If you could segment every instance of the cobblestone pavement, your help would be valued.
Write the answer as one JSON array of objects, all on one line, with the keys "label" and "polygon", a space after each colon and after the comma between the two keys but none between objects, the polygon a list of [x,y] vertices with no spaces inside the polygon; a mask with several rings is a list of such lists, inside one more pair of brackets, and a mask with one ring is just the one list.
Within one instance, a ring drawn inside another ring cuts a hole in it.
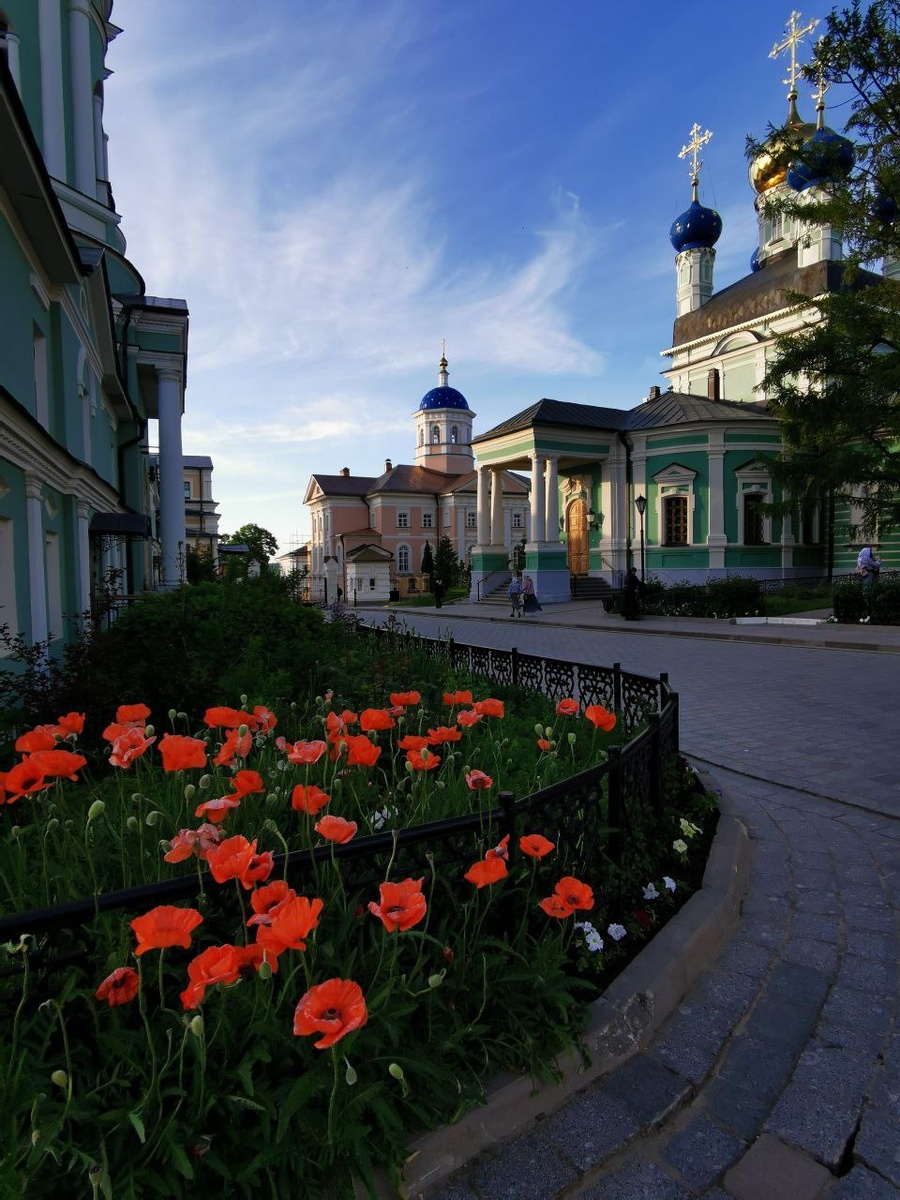
[{"label": "cobblestone pavement", "polygon": [[[682,748],[706,763],[750,833],[754,849],[750,883],[737,932],[646,1049],[515,1141],[471,1163],[433,1200],[618,1200],[708,1197],[712,1200],[868,1200],[900,1196],[900,1025],[897,1020],[900,907],[900,741],[897,727],[900,662],[894,653],[819,647],[809,638],[800,645],[687,638],[682,630],[656,630],[644,636],[586,627],[561,605],[540,628],[471,618],[452,625],[457,640],[519,648],[589,663],[621,662],[623,668],[653,675],[664,669],[682,698]],[[417,614],[412,622],[430,633],[436,619]],[[882,635],[900,648],[900,630]]]}]

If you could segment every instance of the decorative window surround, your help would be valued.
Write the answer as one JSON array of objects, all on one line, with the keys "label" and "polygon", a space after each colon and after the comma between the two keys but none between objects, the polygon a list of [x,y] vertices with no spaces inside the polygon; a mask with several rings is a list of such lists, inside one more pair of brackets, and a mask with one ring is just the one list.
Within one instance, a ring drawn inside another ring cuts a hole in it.
[{"label": "decorative window surround", "polygon": [[[694,485],[698,473],[690,468],[674,463],[653,475],[653,480],[657,486],[656,511],[657,527],[661,533],[661,544],[685,545],[689,546],[695,544],[694,531],[695,498]],[[687,535],[685,542],[665,543],[666,519],[665,506],[667,500],[681,497],[686,501]]]},{"label": "decorative window surround", "polygon": [[747,542],[747,496],[760,497],[760,500],[752,499],[749,504],[770,504],[773,499],[770,476],[765,465],[757,461],[752,461],[735,470],[737,485],[736,501],[738,521],[738,543],[754,545],[772,545],[772,517],[765,514],[761,518],[761,541]]}]

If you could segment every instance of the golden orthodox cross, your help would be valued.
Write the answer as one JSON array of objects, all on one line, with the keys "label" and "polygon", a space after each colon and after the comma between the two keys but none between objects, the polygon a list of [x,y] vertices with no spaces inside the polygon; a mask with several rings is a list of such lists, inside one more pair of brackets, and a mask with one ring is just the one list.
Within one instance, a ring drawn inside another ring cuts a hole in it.
[{"label": "golden orthodox cross", "polygon": [[801,28],[798,23],[802,19],[800,13],[792,10],[786,30],[786,35],[783,41],[775,44],[769,54],[769,58],[776,59],[783,52],[789,50],[790,54],[790,67],[788,77],[782,81],[789,85],[791,93],[796,93],[796,81],[801,68],[797,61],[797,48],[805,36],[813,31],[819,23],[818,19],[811,19],[807,25]]}]

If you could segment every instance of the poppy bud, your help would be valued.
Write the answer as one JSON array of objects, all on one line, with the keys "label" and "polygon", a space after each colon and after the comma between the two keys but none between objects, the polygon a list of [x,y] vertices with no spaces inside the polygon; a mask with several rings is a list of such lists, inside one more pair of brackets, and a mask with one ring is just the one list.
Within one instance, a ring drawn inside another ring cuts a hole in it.
[{"label": "poppy bud", "polygon": [[141,793],[133,793],[131,796],[131,801],[135,804],[140,804],[144,798]]},{"label": "poppy bud", "polygon": [[133,832],[139,829],[139,822],[137,818],[133,815],[128,817],[126,824],[128,829]]},{"label": "poppy bud", "polygon": [[152,810],[145,816],[145,822],[148,827],[154,827],[158,822],[162,814],[156,810]]},{"label": "poppy bud", "polygon": [[63,1089],[67,1087],[69,1080],[67,1072],[58,1068],[51,1075],[51,1082]]},{"label": "poppy bud", "polygon": [[269,818],[264,821],[263,825],[263,829],[269,832],[279,833],[279,829],[277,823],[273,819]]},{"label": "poppy bud", "polygon": [[450,947],[445,945],[442,952],[444,960],[451,964],[455,959],[455,954]]},{"label": "poppy bud", "polygon": [[88,811],[88,823],[92,822],[101,816],[105,810],[105,802],[99,799],[92,803]]},{"label": "poppy bud", "polygon": [[33,1146],[36,1146],[39,1142],[41,1138],[41,1132],[37,1129],[33,1129],[31,1135],[31,1141]]},{"label": "poppy bud", "polygon": [[147,724],[144,728],[144,737],[152,737],[155,733],[155,726]]},{"label": "poppy bud", "polygon": [[212,781],[212,776],[209,774],[205,774],[200,777],[198,784],[199,787],[204,790],[208,789],[211,785]]},{"label": "poppy bud", "polygon": [[46,822],[45,829],[45,834],[50,832],[59,826],[59,819],[55,817]]},{"label": "poppy bud", "polygon": [[569,732],[567,736],[569,745],[574,746],[576,739],[576,734],[573,732]]},{"label": "poppy bud", "polygon": [[193,1035],[199,1038],[204,1034],[204,1021],[202,1015],[198,1014],[192,1018],[188,1025],[188,1028]]},{"label": "poppy bud", "polygon": [[544,736],[549,739],[552,736],[553,730],[552,726],[547,726],[544,731]]},{"label": "poppy bud", "polygon": [[171,722],[176,718],[177,713],[176,709],[172,708],[168,710],[168,717]]},{"label": "poppy bud", "polygon": [[238,728],[238,736],[241,738],[245,737],[248,732],[248,728],[246,724],[241,724]]},{"label": "poppy bud", "polygon": [[260,979],[267,980],[272,976],[272,965],[265,959],[260,963],[257,974]]},{"label": "poppy bud", "polygon": [[534,727],[534,731],[536,735],[540,737],[544,736],[544,727],[540,723],[536,723]]},{"label": "poppy bud", "polygon": [[248,698],[247,694],[243,694],[240,696],[240,700],[242,708],[246,706],[248,702]]},{"label": "poppy bud", "polygon": [[177,718],[181,720],[187,721],[187,716],[186,712],[180,711],[177,714]]},{"label": "poppy bud", "polygon": [[434,989],[442,985],[445,975],[445,970],[431,975],[428,979],[429,988]]},{"label": "poppy bud", "polygon": [[356,1071],[346,1058],[345,1059],[346,1067],[345,1080],[348,1086],[354,1086],[357,1082],[358,1076]]},{"label": "poppy bud", "polygon": [[11,834],[13,838],[18,838],[21,833],[21,828],[17,825],[12,827]]},{"label": "poppy bud", "polygon": [[184,799],[189,802],[194,798],[196,792],[196,788],[194,784],[187,784],[184,788]]},{"label": "poppy bud", "polygon": [[389,1063],[388,1071],[391,1076],[395,1079],[402,1082],[405,1078],[403,1070],[396,1062]]}]

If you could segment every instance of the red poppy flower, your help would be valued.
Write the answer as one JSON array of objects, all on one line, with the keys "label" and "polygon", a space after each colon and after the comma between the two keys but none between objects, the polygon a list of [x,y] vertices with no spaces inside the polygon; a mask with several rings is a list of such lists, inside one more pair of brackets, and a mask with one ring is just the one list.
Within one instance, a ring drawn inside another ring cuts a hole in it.
[{"label": "red poppy flower", "polygon": [[236,757],[246,758],[252,747],[252,734],[248,731],[241,735],[238,729],[230,729],[227,733],[224,742],[213,760],[214,765],[231,766]]},{"label": "red poppy flower", "polygon": [[234,946],[238,960],[239,972],[242,977],[252,970],[258,972],[265,962],[275,974],[278,969],[278,956],[267,948],[256,943],[252,943],[246,947]]},{"label": "red poppy flower", "polygon": [[489,789],[493,784],[492,778],[480,770],[477,769],[465,774],[467,784],[470,790],[482,790]]},{"label": "red poppy flower", "polygon": [[480,722],[483,718],[483,714],[474,710],[465,710],[461,711],[457,714],[456,721],[459,726],[466,727],[470,727]]},{"label": "red poppy flower", "polygon": [[552,748],[552,743],[545,738],[537,738],[537,744],[539,749],[544,752],[549,752]]},{"label": "red poppy flower", "polygon": [[227,945],[209,947],[196,956],[188,965],[189,986],[180,994],[183,1008],[188,1010],[198,1007],[204,998],[207,987],[220,984],[224,985],[237,981],[241,963],[235,946]]},{"label": "red poppy flower", "polygon": [[183,861],[195,853],[201,860],[205,861],[210,849],[215,847],[224,835],[224,831],[216,828],[215,824],[203,823],[195,830],[183,829],[171,840],[169,850],[164,856],[164,861],[175,863]]},{"label": "red poppy flower", "polygon": [[207,708],[204,717],[204,724],[211,728],[235,729],[245,724],[250,729],[255,728],[256,721],[253,715],[240,710],[224,706]]},{"label": "red poppy flower", "polygon": [[19,736],[15,743],[15,750],[24,755],[43,750],[52,750],[56,745],[56,739],[50,728],[46,726],[39,726]]},{"label": "red poppy flower", "polygon": [[330,795],[326,793],[316,785],[296,785],[292,792],[292,806],[294,810],[305,812],[309,815],[314,815],[330,801]]},{"label": "red poppy flower", "polygon": [[374,765],[381,753],[381,749],[373,743],[364,735],[357,735],[345,738],[347,749],[347,763],[351,766],[356,765],[369,767]]},{"label": "red poppy flower", "polygon": [[566,698],[559,701],[556,705],[555,710],[558,715],[569,716],[573,716],[578,714],[580,707],[578,701],[572,698]]},{"label": "red poppy flower", "polygon": [[432,745],[461,741],[462,735],[461,730],[451,727],[441,727],[434,729],[429,729],[428,734],[429,740]]},{"label": "red poppy flower", "polygon": [[359,724],[361,729],[366,732],[386,730],[394,727],[395,721],[385,710],[369,708],[362,711],[359,717]]},{"label": "red poppy flower", "polygon": [[261,924],[257,930],[257,944],[268,950],[276,956],[288,949],[306,951],[306,939],[317,926],[325,903],[319,898],[310,899],[291,893],[271,911],[271,921],[267,924]]},{"label": "red poppy flower", "polygon": [[126,768],[136,759],[142,756],[157,740],[155,736],[146,737],[142,727],[123,727],[123,733],[114,739],[109,760],[111,765],[118,768]]},{"label": "red poppy flower", "polygon": [[296,894],[283,879],[279,879],[254,890],[251,895],[251,905],[255,914],[247,922],[248,926],[270,924],[274,911],[283,901]]},{"label": "red poppy flower", "polygon": [[445,693],[443,697],[443,703],[448,706],[472,705],[473,701],[473,696],[471,691],[467,690],[462,690],[451,693]]},{"label": "red poppy flower", "polygon": [[40,750],[32,754],[28,760],[34,768],[38,770],[46,777],[55,777],[66,778],[73,781],[77,781],[77,772],[86,765],[87,760],[81,755],[63,749]]},{"label": "red poppy flower", "polygon": [[539,859],[543,858],[555,848],[555,844],[539,834],[533,834],[520,837],[519,842],[519,847],[522,852],[531,857]]},{"label": "red poppy flower", "polygon": [[505,707],[503,702],[492,698],[488,698],[477,702],[473,706],[475,711],[483,716],[503,718],[505,715]]},{"label": "red poppy flower", "polygon": [[143,726],[151,715],[151,711],[148,706],[142,703],[131,705],[121,705],[117,708],[116,717],[116,722],[123,725]]},{"label": "red poppy flower", "polygon": [[138,993],[140,984],[139,976],[131,967],[121,967],[114,970],[100,985],[95,993],[95,998],[101,1001],[106,1000],[110,1007],[127,1003],[133,1000]]},{"label": "red poppy flower", "polygon": [[298,1003],[294,1016],[293,1031],[296,1036],[320,1034],[324,1035],[313,1045],[319,1049],[328,1048],[346,1035],[364,1026],[369,1018],[363,993],[359,985],[352,981],[333,978],[308,990]]},{"label": "red poppy flower", "polygon": [[277,716],[264,706],[258,705],[254,707],[252,715],[255,723],[255,727],[262,733],[267,733],[273,730],[277,724]]},{"label": "red poppy flower", "polygon": [[233,795],[241,799],[249,795],[265,793],[265,785],[259,773],[253,770],[241,770],[236,773],[231,782],[234,789]]},{"label": "red poppy flower", "polygon": [[356,713],[346,710],[340,714],[329,712],[326,718],[327,737],[329,741],[340,740],[346,733],[349,726],[355,724],[358,718]]},{"label": "red poppy flower", "polygon": [[488,857],[475,863],[466,873],[464,878],[478,889],[497,882],[508,874],[506,862],[501,856]]},{"label": "red poppy flower", "polygon": [[397,742],[398,749],[406,751],[419,750],[427,748],[430,743],[430,738],[418,735],[408,734]]},{"label": "red poppy flower", "polygon": [[240,797],[229,795],[223,797],[213,798],[200,804],[194,811],[194,817],[204,817],[215,825],[221,824],[225,819],[230,811],[240,806]]},{"label": "red poppy flower", "polygon": [[162,758],[164,771],[170,772],[192,768],[205,768],[207,764],[206,754],[207,748],[205,741],[196,738],[166,733],[159,743],[158,749]]},{"label": "red poppy flower", "polygon": [[355,836],[358,827],[356,822],[346,820],[340,817],[328,815],[319,820],[314,827],[321,836],[336,843],[341,844],[348,842]]},{"label": "red poppy flower", "polygon": [[646,910],[640,909],[634,910],[634,916],[638,923],[645,927],[652,925],[652,917]]},{"label": "red poppy flower", "polygon": [[419,750],[411,750],[407,752],[406,758],[415,771],[428,771],[436,769],[440,764],[441,760],[439,756],[424,748]]},{"label": "red poppy flower", "polygon": [[52,779],[47,779],[39,768],[32,762],[31,758],[26,758],[4,775],[0,775],[0,787],[5,794],[4,803],[12,803],[27,794],[31,794],[52,786]]},{"label": "red poppy flower", "polygon": [[83,732],[86,714],[73,711],[59,717],[54,730],[62,739],[72,734],[79,735]]},{"label": "red poppy flower", "polygon": [[390,699],[391,705],[397,707],[406,707],[421,704],[421,694],[417,691],[410,691],[402,693],[390,693]]},{"label": "red poppy flower", "polygon": [[426,914],[426,899],[422,893],[423,877],[417,880],[407,879],[397,883],[387,882],[380,884],[380,905],[369,901],[368,910],[381,920],[388,932],[405,931],[419,923]]},{"label": "red poppy flower", "polygon": [[565,917],[577,910],[590,910],[594,904],[594,895],[590,887],[573,877],[567,876],[559,880],[555,887],[553,895],[540,902],[540,906],[548,915],[556,917]]},{"label": "red poppy flower", "polygon": [[160,949],[176,945],[186,949],[190,947],[192,933],[203,920],[202,915],[195,909],[164,905],[155,908],[131,921],[130,926],[136,935],[138,943],[135,953],[139,956],[149,950]]},{"label": "red poppy flower", "polygon": [[250,890],[255,882],[268,878],[274,866],[273,852],[256,853],[257,841],[249,842],[244,836],[238,835],[226,839],[208,851],[207,862],[216,882],[223,883],[230,879],[237,879],[246,890]]},{"label": "red poppy flower", "polygon": [[490,859],[499,858],[508,861],[509,856],[508,849],[508,844],[510,839],[509,835],[505,835],[495,847],[488,850],[485,855],[485,859],[490,860]]},{"label": "red poppy flower", "polygon": [[327,742],[319,740],[313,741],[298,741],[288,750],[287,759],[291,763],[299,765],[312,765],[318,761],[327,748]]},{"label": "red poppy flower", "polygon": [[584,715],[594,726],[607,732],[611,731],[614,727],[617,719],[615,714],[606,709],[601,705],[593,705],[586,708]]}]

